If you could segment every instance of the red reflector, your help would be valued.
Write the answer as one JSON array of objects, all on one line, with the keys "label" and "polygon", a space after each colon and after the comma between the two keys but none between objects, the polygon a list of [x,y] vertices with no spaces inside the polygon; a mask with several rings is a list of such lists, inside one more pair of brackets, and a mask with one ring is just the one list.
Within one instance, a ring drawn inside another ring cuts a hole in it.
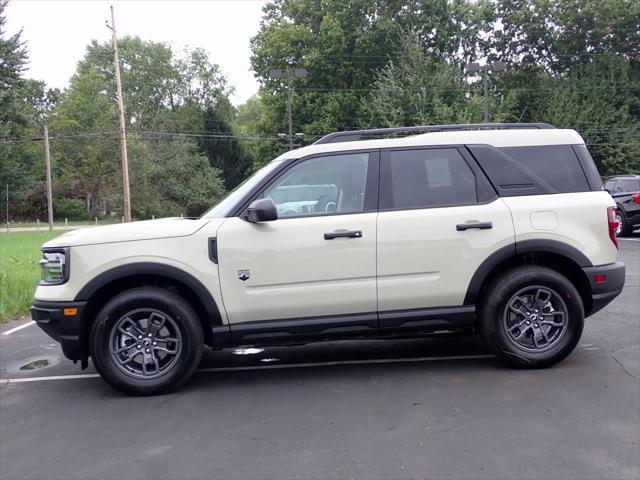
[{"label": "red reflector", "polygon": [[640,204],[640,194],[634,194],[636,195],[632,195],[632,199],[635,203]]},{"label": "red reflector", "polygon": [[596,283],[602,283],[606,282],[606,274],[596,274],[594,277],[595,284]]}]

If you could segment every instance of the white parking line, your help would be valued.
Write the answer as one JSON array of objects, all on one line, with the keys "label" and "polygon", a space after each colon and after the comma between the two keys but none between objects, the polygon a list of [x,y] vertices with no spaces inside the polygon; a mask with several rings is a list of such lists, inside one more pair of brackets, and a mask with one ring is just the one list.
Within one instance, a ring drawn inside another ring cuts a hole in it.
[{"label": "white parking line", "polygon": [[13,328],[4,332],[3,331],[3,335],[9,335],[13,333],[28,327],[35,324],[37,322],[33,321],[30,321],[24,324]]},{"label": "white parking line", "polygon": [[[485,359],[496,358],[492,355],[484,354],[482,355],[454,356],[428,357],[358,360],[337,361],[329,362],[312,362],[293,364],[228,367],[222,367],[199,369],[195,371],[198,373],[261,370],[319,367],[347,365],[386,364],[414,362],[444,361],[451,360],[466,360]],[[67,375],[0,379],[0,384],[23,383],[58,380],[67,380],[97,378],[99,374],[79,374],[77,375]]]},{"label": "white parking line", "polygon": [[4,379],[0,379],[0,384],[17,383],[25,383],[42,381],[61,380],[81,379],[92,378],[98,378],[100,374],[80,374],[76,375],[64,375],[58,376],[36,377],[14,378]]}]

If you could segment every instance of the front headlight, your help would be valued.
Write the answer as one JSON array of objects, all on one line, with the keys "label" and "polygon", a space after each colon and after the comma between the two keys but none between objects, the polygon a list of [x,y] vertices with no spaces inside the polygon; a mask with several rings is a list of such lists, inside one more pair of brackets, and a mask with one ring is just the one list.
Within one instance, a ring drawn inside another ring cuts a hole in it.
[{"label": "front headlight", "polygon": [[43,253],[43,257],[39,262],[41,273],[40,285],[56,285],[65,283],[68,279],[69,268],[68,255],[68,249],[44,250]]}]

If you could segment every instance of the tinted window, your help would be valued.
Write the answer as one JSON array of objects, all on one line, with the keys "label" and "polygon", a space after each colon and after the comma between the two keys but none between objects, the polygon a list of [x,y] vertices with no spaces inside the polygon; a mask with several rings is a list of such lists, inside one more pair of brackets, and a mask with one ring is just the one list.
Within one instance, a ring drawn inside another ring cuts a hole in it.
[{"label": "tinted window", "polygon": [[583,170],[571,146],[561,145],[557,146],[504,147],[500,149],[508,154],[519,163],[560,193],[586,191],[590,190]]},{"label": "tinted window", "polygon": [[640,191],[640,180],[632,179],[618,179],[615,190],[616,193],[621,192],[635,192]]},{"label": "tinted window", "polygon": [[299,163],[287,171],[264,191],[263,197],[272,199],[276,205],[278,212],[280,218],[341,213],[355,213],[364,211],[365,192],[369,160],[369,153],[359,153],[313,158]]},{"label": "tinted window", "polygon": [[614,189],[615,181],[608,181],[603,184],[604,191],[605,190],[608,192],[612,193]]},{"label": "tinted window", "polygon": [[456,149],[423,149],[413,150],[390,151],[388,160],[383,164],[381,195],[381,208],[426,208],[431,207],[476,204],[477,200],[476,185],[474,174]]}]

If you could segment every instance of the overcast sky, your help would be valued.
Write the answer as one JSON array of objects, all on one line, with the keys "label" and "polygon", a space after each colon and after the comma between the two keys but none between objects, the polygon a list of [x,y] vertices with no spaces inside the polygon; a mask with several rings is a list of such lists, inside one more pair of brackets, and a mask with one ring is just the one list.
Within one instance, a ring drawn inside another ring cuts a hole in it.
[{"label": "overcast sky", "polygon": [[211,62],[218,64],[235,90],[232,100],[235,105],[242,103],[258,90],[258,85],[250,69],[250,38],[258,32],[264,0],[11,0],[7,9],[7,30],[11,34],[23,29],[22,37],[27,43],[30,62],[25,76],[45,81],[49,86],[63,88],[67,86],[78,62],[84,55],[86,46],[93,38],[101,42],[110,41],[110,31],[104,24],[110,16],[109,6],[114,5],[118,35],[137,35],[146,40],[167,42],[177,49],[187,46],[202,47],[209,53]]}]

